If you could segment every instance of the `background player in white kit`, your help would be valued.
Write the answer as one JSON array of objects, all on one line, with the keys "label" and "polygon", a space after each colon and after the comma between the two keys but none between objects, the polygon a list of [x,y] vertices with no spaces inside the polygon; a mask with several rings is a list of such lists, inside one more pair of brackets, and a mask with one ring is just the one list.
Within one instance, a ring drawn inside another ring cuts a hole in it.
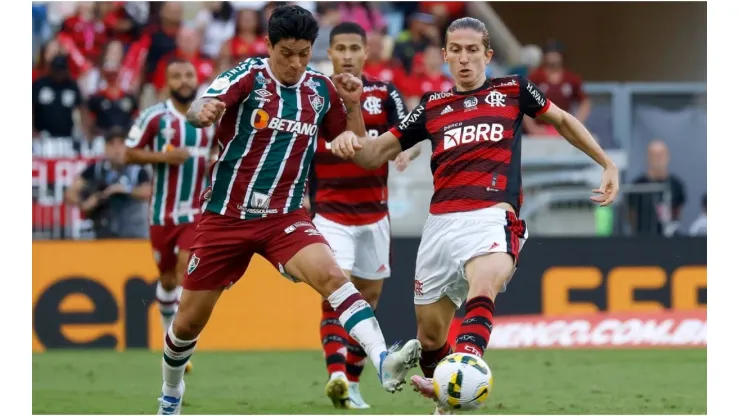
[{"label": "background player in white kit", "polygon": [[[340,266],[373,309],[377,306],[384,280],[390,276],[390,224],[387,201],[388,163],[374,170],[366,170],[349,161],[342,160],[331,153],[330,145],[322,136],[319,140],[314,160],[310,184],[312,200],[305,199],[303,204],[315,214],[313,222],[332,248]],[[332,61],[334,73],[347,73],[362,79],[364,85],[360,108],[369,136],[376,137],[406,117],[407,112],[403,99],[394,85],[361,75],[367,56],[365,29],[353,22],[343,22],[331,29],[328,55]],[[329,380],[324,390],[336,408],[364,409],[369,407],[360,394],[359,379],[365,363],[366,353],[358,343],[348,335],[339,322],[339,316],[327,301],[323,299],[320,331]],[[420,143],[412,148],[399,154],[395,161],[397,170],[401,170],[420,153]]]},{"label": "background player in white kit", "polygon": [[521,127],[524,114],[552,124],[562,136],[604,168],[601,185],[592,200],[604,206],[612,202],[618,193],[618,169],[582,124],[571,115],[549,102],[534,84],[520,77],[485,79],[485,66],[493,56],[485,25],[476,19],[462,18],[453,22],[446,31],[444,55],[457,85],[451,92],[427,93],[416,108],[396,127],[374,140],[345,133],[332,142],[332,152],[370,170],[393,159],[402,151],[429,137],[433,143],[432,166],[435,190],[418,253],[415,282],[415,301],[419,340],[423,350],[420,361],[425,377],[412,376],[413,386],[426,397],[436,399],[430,378],[438,362],[454,350],[447,342],[448,331],[456,309],[467,299],[466,310],[454,351],[482,355],[488,344],[492,328],[493,304],[496,295],[504,290],[516,267],[519,251],[526,237],[526,225],[517,217],[522,201],[521,172]]}]

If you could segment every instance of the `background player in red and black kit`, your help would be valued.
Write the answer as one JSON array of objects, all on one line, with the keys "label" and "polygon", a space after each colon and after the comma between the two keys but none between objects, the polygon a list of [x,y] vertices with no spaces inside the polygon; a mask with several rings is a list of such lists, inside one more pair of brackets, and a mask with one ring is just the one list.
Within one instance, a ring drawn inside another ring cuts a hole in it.
[{"label": "background player in red and black kit", "polygon": [[[444,55],[457,84],[451,92],[426,93],[420,103],[400,124],[376,139],[358,138],[351,133],[343,134],[332,142],[332,153],[350,159],[369,170],[395,158],[398,153],[426,139],[431,139],[434,189],[429,215],[423,231],[417,261],[414,292],[419,338],[422,344],[421,367],[426,378],[412,376],[414,387],[427,397],[436,399],[431,378],[437,363],[453,351],[483,355],[491,335],[495,296],[504,290],[516,267],[520,248],[526,238],[526,224],[517,218],[522,202],[521,167],[521,128],[524,115],[547,122],[575,147],[581,150],[604,168],[601,186],[591,199],[603,206],[611,203],[618,193],[618,169],[582,124],[571,115],[550,102],[534,84],[518,76],[485,79],[485,67],[492,57],[487,30],[481,21],[471,18],[462,18],[453,22],[446,31]],[[447,343],[447,336],[454,313],[466,301],[466,313],[454,348]]]},{"label": "background player in red and black kit", "polygon": [[[363,297],[374,309],[377,305],[384,279],[390,276],[390,228],[387,200],[388,163],[374,170],[366,170],[349,161],[342,160],[331,153],[330,144],[324,137],[320,137],[314,158],[310,190],[312,202],[304,201],[304,205],[315,213],[314,223],[332,248],[342,270],[352,281]],[[369,136],[376,137],[404,118],[407,112],[403,99],[393,84],[383,82],[361,74],[367,57],[366,34],[361,26],[352,22],[344,22],[331,29],[328,54],[333,64],[334,73],[346,73],[361,77],[364,85],[361,103],[362,116]],[[364,366],[366,354],[362,348],[339,323],[339,315],[325,299],[322,303],[322,317],[320,329],[330,383],[338,377],[348,379],[349,395],[338,395],[328,388],[326,392],[337,408],[368,409],[359,391],[359,378]],[[398,155],[396,167],[401,170],[420,153],[420,144]]]}]

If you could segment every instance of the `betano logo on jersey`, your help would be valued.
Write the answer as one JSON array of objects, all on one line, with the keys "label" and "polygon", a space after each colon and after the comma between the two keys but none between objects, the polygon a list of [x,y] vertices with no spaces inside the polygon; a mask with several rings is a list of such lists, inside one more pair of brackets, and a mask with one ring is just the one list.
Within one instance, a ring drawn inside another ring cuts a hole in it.
[{"label": "betano logo on jersey", "polygon": [[283,132],[299,134],[310,136],[316,136],[318,132],[318,125],[306,123],[294,120],[289,120],[276,117],[271,117],[264,109],[257,109],[252,113],[251,120],[251,125],[255,128],[259,130],[267,128]]},{"label": "betano logo on jersey", "polygon": [[[503,135],[504,129],[503,125],[495,123],[491,124],[481,124],[452,128],[444,133],[444,151],[462,144],[484,141],[490,141],[497,142],[503,139]],[[457,123],[459,126],[463,123]]]}]

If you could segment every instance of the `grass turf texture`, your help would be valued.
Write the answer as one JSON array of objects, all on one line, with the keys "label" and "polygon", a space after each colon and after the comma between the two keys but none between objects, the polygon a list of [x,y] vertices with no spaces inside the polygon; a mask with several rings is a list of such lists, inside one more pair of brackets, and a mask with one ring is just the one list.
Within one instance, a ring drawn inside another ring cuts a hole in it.
[{"label": "grass turf texture", "polygon": [[[706,349],[694,350],[544,350],[489,351],[484,357],[494,373],[494,390],[485,406],[474,414],[706,414]],[[182,414],[342,414],[348,411],[335,410],[323,393],[327,376],[321,352],[195,352],[193,373],[186,376],[187,390]],[[33,355],[33,414],[153,414],[157,408],[157,399],[161,386],[160,353],[139,350],[120,353],[105,351],[59,351]],[[362,395],[372,407],[369,411],[353,411],[368,414],[431,414],[434,403],[421,397],[406,384],[404,391],[392,395],[382,390],[372,367],[369,363],[362,377]]]}]

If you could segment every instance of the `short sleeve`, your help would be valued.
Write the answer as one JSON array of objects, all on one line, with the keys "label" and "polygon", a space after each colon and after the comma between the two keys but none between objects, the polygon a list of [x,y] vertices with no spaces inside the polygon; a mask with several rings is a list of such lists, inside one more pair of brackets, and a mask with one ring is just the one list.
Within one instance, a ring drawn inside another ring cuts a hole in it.
[{"label": "short sleeve", "polygon": [[235,105],[246,99],[251,92],[251,84],[253,80],[253,75],[252,68],[256,63],[254,59],[248,59],[235,67],[220,74],[209,86],[203,94],[201,98],[217,98],[226,104],[227,108]]},{"label": "short sleeve", "polygon": [[147,148],[153,148],[153,140],[156,135],[155,121],[160,113],[156,111],[144,111],[136,119],[130,129],[125,142],[126,146],[130,148],[140,149]]},{"label": "short sleeve", "polygon": [[422,98],[419,104],[399,123],[389,131],[400,140],[402,149],[407,150],[430,136],[426,127],[426,108],[430,93],[426,93]]},{"label": "short sleeve", "polygon": [[392,82],[387,84],[388,94],[385,104],[385,109],[388,115],[388,125],[395,125],[406,117],[408,111],[403,98]]},{"label": "short sleeve", "polygon": [[136,180],[136,186],[139,186],[146,183],[150,182],[151,178],[148,169],[144,167],[141,167],[137,175]]},{"label": "short sleeve", "polygon": [[527,79],[522,77],[517,77],[520,85],[520,108],[523,113],[533,118],[535,118],[544,113],[550,108],[550,102],[542,91],[534,83]]},{"label": "short sleeve", "polygon": [[325,82],[328,92],[330,106],[322,121],[321,127],[322,129],[322,137],[324,137],[327,142],[331,142],[333,140],[347,129],[347,110],[336,89],[332,81],[327,78]]},{"label": "short sleeve", "polygon": [[91,163],[84,169],[80,175],[82,179],[89,183],[89,182],[93,182],[95,178],[95,173],[96,163]]}]

